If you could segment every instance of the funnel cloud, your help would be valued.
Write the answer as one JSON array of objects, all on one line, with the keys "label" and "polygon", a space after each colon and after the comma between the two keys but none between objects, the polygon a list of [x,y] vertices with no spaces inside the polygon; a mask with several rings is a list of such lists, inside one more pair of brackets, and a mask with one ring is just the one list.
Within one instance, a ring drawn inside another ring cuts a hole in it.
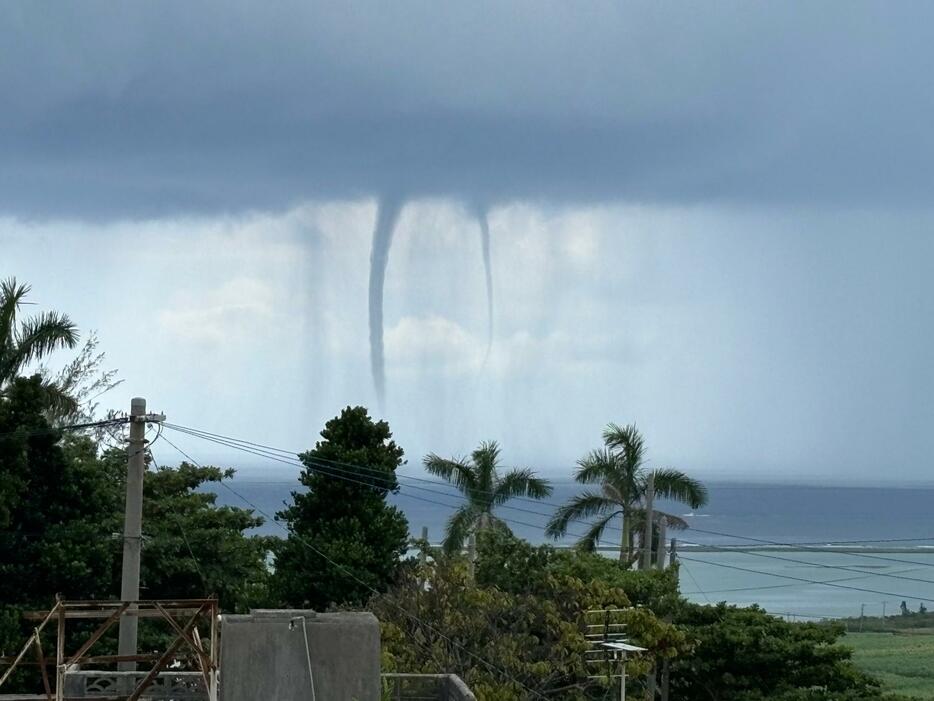
[{"label": "funnel cloud", "polygon": [[369,290],[369,325],[371,369],[377,400],[381,410],[385,407],[385,367],[383,334],[384,330],[384,314],[383,303],[385,279],[391,245],[397,221],[403,203],[400,198],[386,196],[379,201],[376,222],[374,227],[370,263]]},{"label": "funnel cloud", "polygon": [[493,280],[489,223],[486,208],[477,208],[477,217],[481,235],[481,243],[485,276],[487,311],[487,338],[486,359],[488,359],[492,349],[494,329],[493,324],[494,305],[493,296]]},{"label": "funnel cloud", "polygon": [[[384,335],[384,307],[385,279],[393,240],[400,213],[404,205],[404,200],[397,196],[383,196],[378,203],[376,221],[374,226],[370,260],[369,291],[369,330],[371,370],[374,388],[380,410],[385,410],[386,386]],[[487,311],[486,360],[491,352],[493,340],[493,285],[490,234],[487,212],[484,207],[476,207],[475,212],[480,231],[481,245],[484,269]]]}]

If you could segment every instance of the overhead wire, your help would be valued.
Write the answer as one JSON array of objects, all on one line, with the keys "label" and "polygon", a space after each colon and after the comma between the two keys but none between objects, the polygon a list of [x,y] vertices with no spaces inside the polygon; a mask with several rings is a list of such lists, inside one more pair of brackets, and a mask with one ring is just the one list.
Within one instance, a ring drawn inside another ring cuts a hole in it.
[{"label": "overhead wire", "polygon": [[[289,456],[294,460],[302,451],[292,451],[194,428],[166,422],[166,427],[207,439],[222,439],[231,443],[249,446]],[[924,537],[869,539],[831,541],[783,542],[759,540],[759,542],[772,545],[792,547],[885,543],[910,542],[930,542],[934,545],[934,535]],[[359,470],[382,472],[373,468],[350,463],[315,457],[317,461],[334,464]],[[520,496],[513,499],[540,506],[559,508],[563,505],[543,499],[534,499]],[[396,473],[398,477],[443,487],[450,488],[449,483],[419,477],[412,475],[404,475]],[[752,538],[698,528],[694,526],[688,526],[692,530],[701,533],[748,540],[758,540]],[[528,513],[549,517],[551,514],[529,510]],[[621,531],[618,527],[608,526],[607,530]],[[913,563],[929,567],[932,563]],[[830,552],[817,548],[814,552]],[[295,466],[303,466],[303,463],[295,462]],[[864,553],[852,553],[856,555],[869,555]],[[582,521],[577,521],[588,525],[592,524]],[[518,509],[510,506],[505,508]],[[481,493],[491,493],[477,490]]]},{"label": "overhead wire", "polygon": [[31,437],[47,435],[54,435],[61,432],[85,430],[129,423],[130,419],[127,417],[120,418],[60,426],[51,426],[45,429],[27,430],[17,429],[17,430],[0,433],[0,439],[11,437]]},{"label": "overhead wire", "polygon": [[[288,455],[290,460],[287,464],[303,467],[304,463],[299,461],[298,457],[301,453],[289,451],[230,437],[172,424],[167,424],[168,428],[230,447],[245,446],[255,449],[255,454],[272,459],[268,452]],[[385,471],[378,468],[317,457],[307,457],[321,463],[336,465],[340,467],[353,468],[354,472],[364,471],[385,476]],[[418,477],[413,475],[395,473],[396,477],[429,484],[447,489],[452,489],[450,483]],[[514,500],[532,503],[537,505],[556,506],[546,501],[517,496]],[[552,514],[516,507],[506,507],[515,510],[549,518]],[[480,494],[493,495],[492,491],[480,489],[472,490]],[[458,492],[450,496],[460,496]]]},{"label": "overhead wire", "polygon": [[[246,452],[261,457],[297,467],[307,468],[315,472],[337,479],[372,487],[392,490],[394,486],[404,487],[434,494],[448,498],[466,501],[467,497],[463,493],[439,491],[401,481],[409,478],[404,475],[396,475],[395,485],[393,485],[393,478],[382,471],[376,476],[361,475],[358,471],[347,470],[319,462],[316,458],[306,457],[306,462],[291,460],[264,453],[258,450],[240,447],[234,443],[182,431],[173,426],[168,426],[172,430],[179,431],[188,435]],[[543,531],[546,525],[531,523],[514,518],[508,518],[500,515],[496,517],[510,524],[519,525]],[[436,505],[455,507],[459,505],[441,502],[409,493],[405,497]],[[509,509],[544,517],[549,515],[503,504],[496,507],[500,509]],[[582,538],[583,534],[567,531],[567,535],[576,538]],[[590,523],[574,519],[573,522],[585,524],[589,527]],[[353,466],[361,470],[372,469],[361,466]],[[383,484],[374,484],[371,482],[381,480]],[[433,483],[448,486],[446,483]],[[481,493],[491,494],[482,490]]]},{"label": "overhead wire", "polygon": [[[824,569],[830,569],[856,573],[860,575],[886,577],[928,584],[934,584],[931,580],[902,576],[897,573],[866,573],[862,570],[844,566],[813,562],[763,553],[699,543],[691,544],[726,552],[736,552],[753,556],[786,561]],[[207,432],[170,425],[169,428],[209,441],[289,464],[295,466],[313,468],[307,463],[318,459],[306,456],[304,463],[276,457],[260,450],[242,447],[239,443],[250,443],[239,439],[210,437]],[[334,478],[371,486],[368,482],[355,479],[360,474],[355,471],[344,470],[328,465],[323,466],[319,464],[315,469],[322,474],[326,474]],[[847,553],[857,557],[864,556],[870,558],[897,562],[901,564],[914,564],[922,566],[934,566],[934,563],[925,563],[897,558],[888,558],[861,553]],[[465,499],[464,495],[444,492],[440,492],[415,485],[410,485],[403,482],[396,482],[400,490],[404,486],[408,488],[444,495],[442,496]],[[533,524],[515,519],[500,517],[506,522],[538,529],[545,528],[538,524]],[[409,493],[408,497],[431,503],[438,503]],[[383,471],[378,478],[366,478],[369,479],[382,479],[390,483],[391,479]],[[358,470],[375,470],[363,466],[343,463]],[[713,531],[704,531],[711,534],[728,537],[735,537],[730,534]],[[792,545],[768,541],[761,541],[773,545]],[[569,532],[568,535],[580,538],[579,534]],[[518,508],[506,505],[502,508]],[[814,552],[826,553],[825,549]],[[351,473],[355,477],[346,477]],[[738,538],[747,538],[742,536],[734,536]],[[749,539],[759,541],[762,539]],[[452,504],[441,504],[447,506]]]},{"label": "overhead wire", "polygon": [[[841,565],[833,565],[822,563],[816,563],[795,558],[790,558],[761,552],[746,550],[732,550],[728,548],[712,548],[720,552],[731,552],[747,556],[758,557],[793,563],[821,569],[831,569],[862,574],[866,574],[865,571]],[[911,577],[905,577],[896,573],[874,572],[867,576],[884,577],[934,585],[934,581]],[[693,546],[699,544],[688,541],[682,541]],[[900,560],[894,560],[897,562],[907,562]]]},{"label": "overhead wire", "polygon": [[[711,590],[707,590],[707,594],[716,593],[737,593],[769,590],[802,586],[798,583],[770,585],[751,587],[745,587]],[[870,578],[876,575],[873,573],[866,573],[855,577],[837,578],[823,581],[827,582],[839,582],[856,581]],[[699,590],[697,591],[686,591],[680,592],[684,595],[689,595],[702,594],[703,592]],[[900,570],[899,573],[902,572],[916,571],[917,568],[912,568],[905,570]]]},{"label": "overhead wire", "polygon": [[934,602],[934,599],[861,587],[858,587],[826,581],[817,580],[772,572],[767,572],[724,563],[715,562],[689,557],[679,554],[678,561],[685,561],[761,575],[791,580],[808,584],[819,585],[836,588],[895,597],[905,599],[914,599],[927,602]]},{"label": "overhead wire", "polygon": [[[840,552],[825,548],[806,547],[812,544],[786,543],[747,536],[736,535],[689,526],[689,529],[699,533],[714,535],[779,547],[793,547],[798,550],[823,554],[844,554],[867,559],[896,562],[903,564],[913,564],[921,566],[934,566],[933,562],[926,562],[914,561],[855,551]],[[695,543],[696,546],[725,549],[732,548],[741,553],[741,546],[717,545]],[[910,539],[897,540],[893,538],[879,541],[850,541],[854,543],[887,542],[905,542]],[[932,540],[930,537],[918,540]],[[835,543],[839,545],[845,543]],[[831,546],[835,544],[826,544]]]}]

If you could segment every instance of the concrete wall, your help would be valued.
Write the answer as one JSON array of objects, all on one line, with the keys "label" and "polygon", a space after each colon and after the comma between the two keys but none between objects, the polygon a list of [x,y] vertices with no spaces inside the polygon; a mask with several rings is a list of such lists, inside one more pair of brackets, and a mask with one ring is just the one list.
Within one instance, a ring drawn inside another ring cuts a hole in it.
[{"label": "concrete wall", "polygon": [[[344,613],[322,614],[309,611],[255,611],[248,615],[222,616],[220,642],[220,700],[227,701],[380,701],[380,635],[378,620],[370,613]],[[302,622],[307,630],[308,648],[307,654]],[[311,676],[308,669],[309,656],[311,661]]]}]

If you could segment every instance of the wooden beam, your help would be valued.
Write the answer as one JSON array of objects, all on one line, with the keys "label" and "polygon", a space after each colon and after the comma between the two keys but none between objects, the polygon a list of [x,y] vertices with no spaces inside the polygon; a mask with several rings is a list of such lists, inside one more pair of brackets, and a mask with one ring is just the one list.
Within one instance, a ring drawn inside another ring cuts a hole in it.
[{"label": "wooden beam", "polygon": [[126,610],[129,606],[129,603],[124,603],[119,609],[115,610],[107,620],[98,627],[98,628],[90,637],[79,649],[75,654],[70,657],[66,663],[69,665],[75,663],[79,658],[83,657],[94,644],[107,632]]},{"label": "wooden beam", "polygon": [[211,670],[212,666],[211,660],[207,659],[202,649],[197,646],[193,637],[182,630],[182,629],[170,614],[156,604],[165,619],[175,631],[178,636],[182,637],[201,659],[201,667],[205,668],[205,660],[207,663],[206,668]]},{"label": "wooden beam", "polygon": [[8,670],[0,678],[0,686],[2,686],[11,675],[27,652],[33,644],[36,633],[34,632],[29,638],[18,655],[14,659]]},{"label": "wooden beam", "polygon": [[53,701],[53,697],[48,675],[46,667],[46,663],[42,648],[40,637],[37,630],[34,640],[37,656],[37,661],[40,667],[42,680],[47,699],[47,701]]},{"label": "wooden beam", "polygon": [[134,691],[128,698],[127,701],[138,701],[145,690],[164,668],[180,646],[201,615],[201,610],[188,621],[188,622],[182,630],[184,634],[176,637],[175,639],[159,659],[144,679],[139,684]]}]

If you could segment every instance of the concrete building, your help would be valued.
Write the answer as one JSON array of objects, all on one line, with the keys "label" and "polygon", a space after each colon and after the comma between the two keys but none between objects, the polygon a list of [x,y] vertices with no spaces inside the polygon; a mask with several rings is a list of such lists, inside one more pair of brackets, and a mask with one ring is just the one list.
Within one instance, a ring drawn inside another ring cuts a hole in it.
[{"label": "concrete building", "polygon": [[322,701],[326,699],[366,701],[381,701],[380,659],[380,629],[376,617],[368,613],[338,613],[322,614],[309,611],[276,610],[272,611],[255,611],[248,615],[228,615],[222,617],[220,659],[220,701],[254,701],[265,698],[281,701]]},{"label": "concrete building", "polygon": [[[247,615],[222,615],[220,624],[219,701],[379,701],[387,697],[396,701],[476,701],[475,697],[455,675],[380,674],[380,632],[378,619],[370,613],[321,613],[305,610],[256,610]],[[183,699],[210,701],[199,673],[165,672],[153,687],[144,692],[141,700]],[[66,698],[97,697],[119,687],[125,675],[145,676],[145,672],[75,671],[65,674]]]}]

